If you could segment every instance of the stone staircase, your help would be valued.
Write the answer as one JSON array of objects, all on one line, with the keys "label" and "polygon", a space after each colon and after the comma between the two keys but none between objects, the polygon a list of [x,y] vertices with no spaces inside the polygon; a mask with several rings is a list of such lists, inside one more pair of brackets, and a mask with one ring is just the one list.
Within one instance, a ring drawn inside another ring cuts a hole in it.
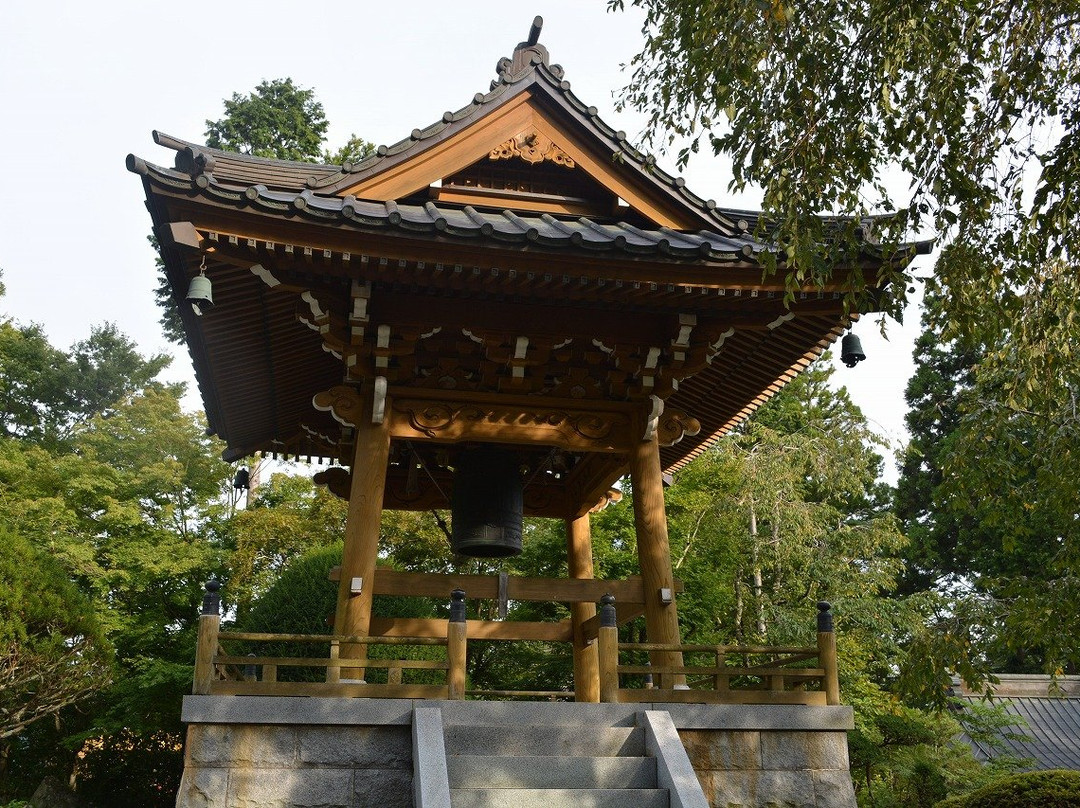
[{"label": "stone staircase", "polygon": [[669,716],[662,712],[622,713],[606,722],[575,717],[573,709],[520,711],[520,707],[501,716],[498,708],[479,715],[428,708],[416,712],[414,723],[415,807],[420,808],[492,808],[500,806],[526,808],[707,808],[707,803]]},{"label": "stone staircase", "polygon": [[670,808],[668,790],[658,788],[656,759],[645,756],[645,730],[638,727],[595,727],[579,726],[449,726],[445,728],[451,808],[489,808],[496,805],[522,808]]}]

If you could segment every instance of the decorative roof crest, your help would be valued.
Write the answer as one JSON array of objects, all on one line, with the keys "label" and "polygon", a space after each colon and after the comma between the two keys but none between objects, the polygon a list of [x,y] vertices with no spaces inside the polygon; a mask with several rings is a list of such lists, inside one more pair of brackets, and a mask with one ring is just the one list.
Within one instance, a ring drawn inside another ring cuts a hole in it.
[{"label": "decorative roof crest", "polygon": [[493,87],[499,83],[514,83],[536,66],[544,64],[557,80],[562,80],[564,73],[563,67],[549,63],[549,55],[547,49],[538,42],[544,19],[539,15],[534,18],[527,40],[519,43],[515,48],[511,58],[504,57],[499,60],[496,66],[498,80],[493,83]]}]

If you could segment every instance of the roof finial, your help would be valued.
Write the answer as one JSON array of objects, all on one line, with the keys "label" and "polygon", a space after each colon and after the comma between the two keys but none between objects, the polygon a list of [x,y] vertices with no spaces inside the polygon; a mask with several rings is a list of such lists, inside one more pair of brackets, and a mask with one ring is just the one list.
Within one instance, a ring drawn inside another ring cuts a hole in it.
[{"label": "roof finial", "polygon": [[537,45],[543,24],[543,17],[537,14],[533,21],[526,44],[531,47]]}]

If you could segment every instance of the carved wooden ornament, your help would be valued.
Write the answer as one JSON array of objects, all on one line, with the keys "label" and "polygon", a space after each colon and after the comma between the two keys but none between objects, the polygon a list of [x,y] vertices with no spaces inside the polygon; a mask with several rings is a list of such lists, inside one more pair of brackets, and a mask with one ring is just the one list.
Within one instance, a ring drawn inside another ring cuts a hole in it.
[{"label": "carved wooden ornament", "polygon": [[345,426],[355,428],[360,424],[363,410],[363,404],[360,395],[355,388],[343,385],[333,387],[327,391],[314,395],[312,403],[315,409],[324,412],[329,412],[335,420]]},{"label": "carved wooden ornament", "polygon": [[532,164],[538,164],[546,160],[567,168],[575,168],[575,161],[568,154],[546,137],[538,133],[530,132],[509,139],[490,151],[489,156],[490,160],[510,159],[514,157],[518,157]]}]

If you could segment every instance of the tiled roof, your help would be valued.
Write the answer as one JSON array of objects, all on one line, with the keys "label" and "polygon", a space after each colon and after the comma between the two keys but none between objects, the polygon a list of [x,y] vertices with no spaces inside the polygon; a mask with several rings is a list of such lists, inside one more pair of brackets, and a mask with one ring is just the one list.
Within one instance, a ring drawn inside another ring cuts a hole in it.
[{"label": "tiled roof", "polygon": [[626,133],[603,122],[594,106],[587,105],[572,92],[561,66],[549,63],[547,49],[538,43],[520,42],[511,57],[498,60],[497,76],[486,93],[476,93],[469,104],[455,111],[447,111],[439,119],[393,144],[379,146],[374,154],[354,164],[328,165],[261,158],[214,149],[157,132],[153,133],[157,143],[177,151],[176,168],[189,175],[212,174],[221,183],[248,183],[256,176],[268,190],[312,190],[321,195],[333,195],[412,157],[457,133],[481,117],[526,91],[532,91],[571,116],[585,132],[589,132],[611,152],[616,162],[635,169],[641,179],[696,216],[703,228],[733,236],[756,227],[759,213],[721,208],[689,190],[683,177],[671,175],[658,166],[654,157],[636,149],[627,139]]},{"label": "tiled roof", "polygon": [[[971,745],[977,759],[985,761],[1006,755],[1026,761],[1030,770],[1065,769],[1080,770],[1080,698],[1022,697],[994,698],[994,702],[1009,715],[1018,717],[1017,725],[1006,728],[1009,734],[1023,736],[1023,739],[1011,739],[1003,735],[999,738],[997,747],[976,741],[964,735],[964,740]],[[966,696],[963,701],[978,703],[978,697]]]},{"label": "tiled roof", "polygon": [[157,167],[132,156],[128,168],[160,186],[200,194],[214,201],[280,215],[298,215],[320,223],[351,226],[360,229],[389,229],[471,240],[479,238],[556,248],[566,247],[688,259],[703,258],[724,262],[752,260],[766,247],[748,233],[746,223],[738,237],[704,230],[695,233],[678,231],[667,228],[643,229],[624,222],[601,222],[582,217],[573,218],[523,212],[479,210],[475,208],[429,202],[421,205],[366,201],[350,197],[326,196],[308,189],[298,191],[274,190],[264,184],[242,185],[220,182],[215,172],[192,176],[180,170]]}]

